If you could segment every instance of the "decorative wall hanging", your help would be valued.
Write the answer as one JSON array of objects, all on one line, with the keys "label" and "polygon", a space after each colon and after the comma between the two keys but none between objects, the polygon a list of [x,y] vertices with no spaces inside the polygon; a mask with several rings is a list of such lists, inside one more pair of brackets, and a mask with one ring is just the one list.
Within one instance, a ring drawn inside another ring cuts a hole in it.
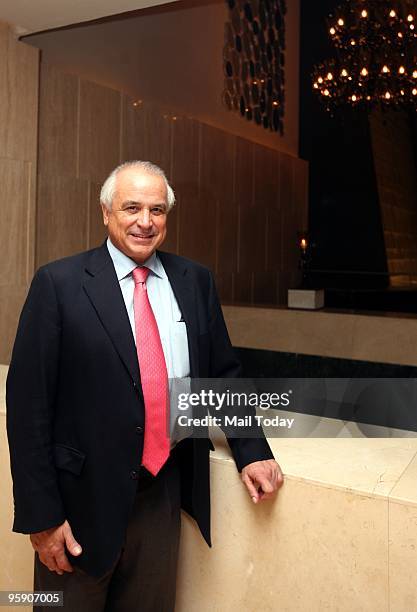
[{"label": "decorative wall hanging", "polygon": [[229,9],[230,19],[225,25],[224,67],[225,79],[225,88],[223,94],[224,105],[230,110],[238,112],[249,121],[253,121],[266,129],[283,134],[283,122],[285,102],[284,90],[285,40],[285,26],[286,0],[226,0]]},{"label": "decorative wall hanging", "polygon": [[346,106],[369,109],[377,105],[392,108],[417,108],[417,13],[415,0],[346,0],[328,19],[328,31],[331,40],[336,49],[335,57],[315,66],[313,74],[313,87],[326,109],[330,111]]}]

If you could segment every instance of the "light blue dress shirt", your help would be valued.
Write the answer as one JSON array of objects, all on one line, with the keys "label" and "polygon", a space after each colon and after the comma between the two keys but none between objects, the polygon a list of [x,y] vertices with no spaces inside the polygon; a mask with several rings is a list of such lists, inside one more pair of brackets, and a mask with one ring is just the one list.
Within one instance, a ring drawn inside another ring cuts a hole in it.
[{"label": "light blue dress shirt", "polygon": [[[181,312],[164,268],[155,252],[143,265],[149,268],[150,272],[146,282],[148,297],[157,323],[165,359],[169,379],[184,378],[190,375],[188,344],[186,325],[182,318]],[[113,262],[129,318],[134,339],[136,344],[136,338],[133,301],[134,291],[134,282],[132,272],[138,265],[113,245],[108,237],[107,247]]]}]

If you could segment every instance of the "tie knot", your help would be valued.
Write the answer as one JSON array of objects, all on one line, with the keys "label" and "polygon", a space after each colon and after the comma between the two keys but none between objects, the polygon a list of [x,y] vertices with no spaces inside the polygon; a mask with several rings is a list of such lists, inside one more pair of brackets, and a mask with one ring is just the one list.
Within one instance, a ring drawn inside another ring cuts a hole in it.
[{"label": "tie knot", "polygon": [[133,276],[135,284],[144,283],[146,282],[148,276],[150,271],[149,268],[145,267],[138,267],[133,270]]}]

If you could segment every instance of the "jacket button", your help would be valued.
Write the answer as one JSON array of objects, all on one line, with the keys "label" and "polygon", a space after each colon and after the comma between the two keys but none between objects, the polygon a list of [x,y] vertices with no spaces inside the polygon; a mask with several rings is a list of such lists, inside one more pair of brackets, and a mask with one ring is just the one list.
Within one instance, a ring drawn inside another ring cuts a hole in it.
[{"label": "jacket button", "polygon": [[137,480],[138,478],[138,472],[136,470],[132,470],[130,473],[130,478],[134,480]]},{"label": "jacket button", "polygon": [[143,427],[139,426],[137,426],[136,429],[136,433],[140,435],[141,434],[143,434]]}]

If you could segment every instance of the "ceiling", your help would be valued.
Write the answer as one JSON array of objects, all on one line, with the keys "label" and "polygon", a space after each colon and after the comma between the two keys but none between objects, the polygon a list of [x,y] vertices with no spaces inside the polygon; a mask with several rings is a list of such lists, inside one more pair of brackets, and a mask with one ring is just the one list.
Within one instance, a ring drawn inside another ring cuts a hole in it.
[{"label": "ceiling", "polygon": [[19,35],[47,30],[101,18],[126,12],[168,3],[166,0],[46,0],[1,0],[0,7],[0,21],[5,21],[14,26],[15,30]]}]

